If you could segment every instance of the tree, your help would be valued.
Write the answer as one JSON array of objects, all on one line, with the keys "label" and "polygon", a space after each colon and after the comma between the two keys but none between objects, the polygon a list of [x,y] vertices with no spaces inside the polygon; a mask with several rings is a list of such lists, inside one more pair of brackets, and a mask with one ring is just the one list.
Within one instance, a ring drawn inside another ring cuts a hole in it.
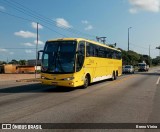
[{"label": "tree", "polygon": [[152,60],[152,64],[155,65],[160,65],[160,57],[159,56],[153,59]]},{"label": "tree", "polygon": [[122,51],[122,55],[123,65],[137,65],[140,58],[140,55],[137,53],[133,51],[129,51],[129,52],[124,50],[120,50]]},{"label": "tree", "polygon": [[19,62],[19,65],[26,65],[26,62],[28,61],[24,60],[19,60],[18,64]]},{"label": "tree", "polygon": [[150,57],[147,55],[143,55],[144,59],[145,59],[146,63],[150,65],[151,61],[151,57]]},{"label": "tree", "polygon": [[10,63],[9,61],[9,64],[18,64],[18,61],[14,59],[12,59]]},{"label": "tree", "polygon": [[129,61],[128,53],[124,50],[121,50],[122,54],[122,59],[123,65],[127,65]]},{"label": "tree", "polygon": [[0,65],[7,64],[5,61],[0,61]]},{"label": "tree", "polygon": [[133,65],[137,65],[140,58],[140,55],[137,53],[133,51],[129,51],[128,54],[129,60],[130,58],[129,64]]}]

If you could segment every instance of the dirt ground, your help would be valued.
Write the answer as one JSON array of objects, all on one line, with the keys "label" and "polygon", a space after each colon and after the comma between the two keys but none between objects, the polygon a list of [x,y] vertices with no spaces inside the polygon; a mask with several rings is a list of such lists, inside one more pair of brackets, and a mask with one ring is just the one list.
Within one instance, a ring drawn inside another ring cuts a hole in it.
[{"label": "dirt ground", "polygon": [[[34,79],[35,78],[35,74],[0,74],[0,81],[10,81],[24,79]],[[40,76],[40,74],[37,74],[36,77],[39,78]]]}]

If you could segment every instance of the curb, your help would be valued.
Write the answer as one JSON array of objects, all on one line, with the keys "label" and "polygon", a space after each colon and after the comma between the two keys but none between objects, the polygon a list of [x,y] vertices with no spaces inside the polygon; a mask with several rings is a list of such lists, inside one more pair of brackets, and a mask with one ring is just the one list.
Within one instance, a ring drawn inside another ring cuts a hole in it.
[{"label": "curb", "polygon": [[16,80],[16,82],[39,82],[41,81],[37,78],[38,79],[24,79]]}]

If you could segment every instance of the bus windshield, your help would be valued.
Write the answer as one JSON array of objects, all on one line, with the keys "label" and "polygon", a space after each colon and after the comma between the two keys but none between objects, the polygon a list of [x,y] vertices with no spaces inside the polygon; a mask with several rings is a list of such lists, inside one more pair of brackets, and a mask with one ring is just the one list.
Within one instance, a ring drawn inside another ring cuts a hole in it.
[{"label": "bus windshield", "polygon": [[125,68],[131,68],[131,66],[130,65],[126,65]]},{"label": "bus windshield", "polygon": [[46,43],[42,57],[42,72],[47,73],[71,73],[75,72],[75,60],[76,48],[77,42],[75,41],[53,41],[49,42],[46,42]]},{"label": "bus windshield", "polygon": [[141,66],[146,66],[146,64],[144,63],[141,63],[137,65]]}]

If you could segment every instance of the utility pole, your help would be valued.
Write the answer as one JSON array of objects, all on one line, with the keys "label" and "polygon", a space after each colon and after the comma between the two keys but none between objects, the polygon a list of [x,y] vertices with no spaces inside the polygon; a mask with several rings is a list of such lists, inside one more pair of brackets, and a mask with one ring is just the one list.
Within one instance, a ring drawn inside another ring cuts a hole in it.
[{"label": "utility pole", "polygon": [[149,64],[151,67],[152,63],[150,55],[150,44],[149,47]]},{"label": "utility pole", "polygon": [[129,50],[129,42],[130,44],[129,39],[129,32],[132,27],[129,27],[128,30],[128,52]]},{"label": "utility pole", "polygon": [[37,78],[37,69],[38,57],[38,53],[37,55],[38,49],[38,21],[37,24],[37,38],[36,51],[36,60],[35,73],[35,78]]},{"label": "utility pole", "polygon": [[150,44],[149,46],[149,58],[150,56]]}]

